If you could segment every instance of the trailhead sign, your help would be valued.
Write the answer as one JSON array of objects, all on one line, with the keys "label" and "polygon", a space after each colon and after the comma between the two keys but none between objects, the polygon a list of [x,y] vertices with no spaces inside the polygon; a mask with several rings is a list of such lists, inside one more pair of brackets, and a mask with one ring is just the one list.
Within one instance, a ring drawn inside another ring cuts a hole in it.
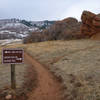
[{"label": "trailhead sign", "polygon": [[11,88],[15,90],[16,88],[16,79],[15,68],[15,64],[22,64],[24,60],[24,50],[22,49],[3,49],[2,52],[2,64],[10,64],[11,66]]},{"label": "trailhead sign", "polygon": [[24,55],[23,57],[24,53],[23,49],[3,49],[2,54],[2,63],[5,64],[22,64],[24,59]]}]

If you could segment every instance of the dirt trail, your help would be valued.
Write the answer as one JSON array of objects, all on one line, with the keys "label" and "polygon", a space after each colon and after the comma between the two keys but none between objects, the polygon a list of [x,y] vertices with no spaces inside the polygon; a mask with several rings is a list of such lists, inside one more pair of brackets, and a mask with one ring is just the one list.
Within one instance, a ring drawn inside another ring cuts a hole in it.
[{"label": "dirt trail", "polygon": [[40,64],[40,63],[35,60],[30,56],[26,53],[25,54],[25,60],[30,64],[33,66],[34,66],[35,70],[37,71],[38,77],[38,84],[37,82],[38,85],[36,89],[31,92],[28,96],[29,96],[29,99],[27,100],[62,100],[61,95],[62,94],[61,91],[61,85],[54,77],[45,67],[44,69],[44,66]]}]

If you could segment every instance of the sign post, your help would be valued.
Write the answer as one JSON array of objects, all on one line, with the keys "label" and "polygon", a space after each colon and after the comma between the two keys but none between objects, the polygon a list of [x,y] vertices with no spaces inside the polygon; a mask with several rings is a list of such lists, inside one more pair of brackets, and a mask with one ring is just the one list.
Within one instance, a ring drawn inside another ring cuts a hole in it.
[{"label": "sign post", "polygon": [[15,64],[11,64],[11,87],[12,89],[16,89],[16,83],[15,70]]},{"label": "sign post", "polygon": [[15,68],[15,64],[22,64],[24,60],[24,53],[23,49],[3,49],[2,54],[2,63],[5,64],[11,64],[11,87],[12,89],[16,89],[16,81]]}]

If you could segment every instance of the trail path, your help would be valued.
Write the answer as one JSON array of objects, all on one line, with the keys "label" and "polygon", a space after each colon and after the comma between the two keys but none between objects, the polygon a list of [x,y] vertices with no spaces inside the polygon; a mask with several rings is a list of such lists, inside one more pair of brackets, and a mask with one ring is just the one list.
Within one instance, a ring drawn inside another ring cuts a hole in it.
[{"label": "trail path", "polygon": [[34,67],[38,75],[38,81],[36,89],[34,89],[29,95],[28,94],[29,98],[28,100],[62,100],[61,95],[62,94],[61,91],[61,85],[55,78],[52,74],[52,73],[49,72],[49,70],[47,70],[44,66],[34,59],[29,55],[26,53],[25,54],[25,60]]}]

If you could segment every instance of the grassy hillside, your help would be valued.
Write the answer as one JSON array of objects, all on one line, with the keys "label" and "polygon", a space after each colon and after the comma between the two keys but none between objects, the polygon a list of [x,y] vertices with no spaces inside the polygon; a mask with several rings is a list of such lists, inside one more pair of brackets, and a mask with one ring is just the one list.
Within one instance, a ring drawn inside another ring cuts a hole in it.
[{"label": "grassy hillside", "polygon": [[[16,45],[16,47],[20,47],[23,48],[31,55],[36,59],[37,59],[42,63],[49,66],[49,68],[56,76],[60,78],[63,83],[65,88],[64,87],[65,92],[64,97],[68,99],[66,100],[99,100],[100,98],[100,41],[84,40],[72,40],[68,41],[51,41],[38,43],[34,43],[25,45]],[[14,47],[14,45],[13,45],[9,47]]]},{"label": "grassy hillside", "polygon": [[26,49],[33,57],[37,59],[41,62],[45,64],[50,66],[50,70],[55,73],[56,76],[62,79],[62,81],[65,87],[65,92],[64,97],[68,99],[66,100],[99,100],[100,98],[100,60],[100,41],[84,40],[73,40],[69,41],[53,41],[38,43],[32,44],[28,44]]}]

